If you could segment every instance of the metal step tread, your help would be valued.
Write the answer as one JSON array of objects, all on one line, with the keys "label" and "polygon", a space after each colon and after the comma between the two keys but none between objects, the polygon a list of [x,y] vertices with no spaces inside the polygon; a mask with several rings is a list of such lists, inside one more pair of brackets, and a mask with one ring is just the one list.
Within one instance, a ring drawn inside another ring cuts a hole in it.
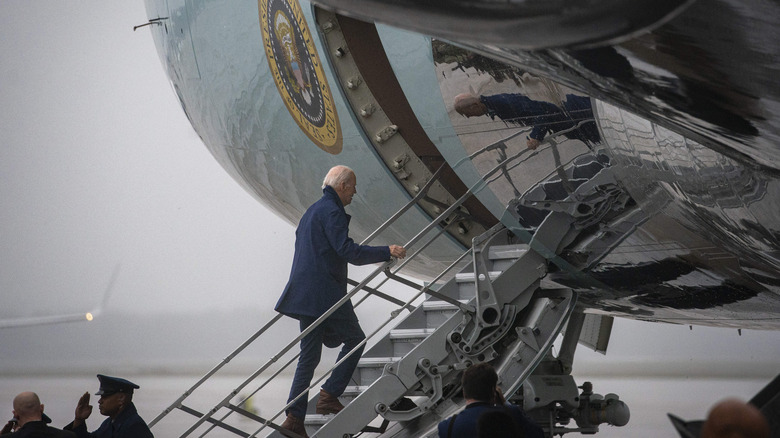
[{"label": "metal step tread", "polygon": [[344,397],[354,397],[365,391],[365,390],[369,388],[369,386],[363,385],[353,385],[351,386],[347,386],[344,391],[345,392],[341,395]]},{"label": "metal step tread", "polygon": [[396,362],[402,358],[400,357],[362,357],[358,363],[358,367],[382,367],[386,364]]},{"label": "metal step tread", "polygon": [[321,426],[325,424],[337,414],[322,415],[320,414],[307,414],[305,417],[304,424],[308,426]]},{"label": "metal step tread", "polygon": [[[423,302],[422,306],[424,311],[436,311],[455,310],[459,309],[456,306],[447,302],[436,299],[431,299]],[[468,304],[470,300],[460,299],[459,302],[463,304]]]},{"label": "metal step tread", "polygon": [[[467,273],[460,273],[456,274],[456,282],[459,283],[473,282],[475,280],[475,276],[473,272],[469,272]],[[500,275],[501,275],[503,271],[490,271],[489,274],[491,281],[496,279]]]},{"label": "metal step tread", "polygon": [[425,338],[431,334],[435,332],[436,329],[430,328],[417,328],[413,329],[394,329],[390,331],[389,336],[390,339],[396,339],[419,338]]},{"label": "metal step tread", "polygon": [[516,245],[495,245],[488,248],[488,258],[492,260],[511,259],[515,259],[519,258],[527,252],[530,247],[526,244],[518,244]]}]

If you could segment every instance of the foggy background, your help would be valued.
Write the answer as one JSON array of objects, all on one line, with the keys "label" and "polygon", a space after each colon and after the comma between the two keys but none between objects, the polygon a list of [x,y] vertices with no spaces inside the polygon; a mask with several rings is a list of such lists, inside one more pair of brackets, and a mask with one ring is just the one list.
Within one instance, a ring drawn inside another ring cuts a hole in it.
[{"label": "foggy background", "polygon": [[[272,309],[288,277],[295,229],[260,205],[220,168],[189,125],[166,78],[147,27],[134,32],[131,27],[147,22],[143,2],[2,0],[0,4],[0,298],[0,327],[25,319],[99,310],[94,321],[0,329],[0,420],[10,413],[12,397],[24,390],[37,390],[57,426],[70,421],[77,396],[97,389],[96,373],[125,376],[143,386],[137,395],[141,415],[148,421],[275,314]],[[580,348],[575,363],[575,378],[593,380],[597,392],[617,392],[632,407],[632,420],[626,429],[607,428],[598,436],[648,436],[658,429],[672,434],[664,412],[674,412],[688,419],[702,418],[713,401],[732,394],[747,399],[780,369],[780,343],[776,332],[744,331],[652,324],[617,319],[607,357]],[[283,319],[271,342],[252,347],[238,365],[243,371],[255,369],[298,332],[295,321]],[[391,311],[385,306],[370,305],[357,309],[366,333]],[[209,401],[221,398],[236,382],[219,379]],[[262,415],[281,406],[284,402],[267,400]],[[157,436],[172,436],[181,426],[155,430]],[[282,399],[287,388],[283,381],[272,394]],[[412,291],[395,287],[392,293],[407,298]],[[88,422],[93,429],[102,419],[96,412]]]},{"label": "foggy background", "polygon": [[[273,307],[288,278],[295,228],[272,214],[239,187],[216,163],[189,125],[166,78],[147,27],[133,33],[132,27],[148,21],[142,2],[2,0],[0,10],[0,321],[93,311],[107,298],[95,321],[0,329],[0,376],[64,375],[95,384],[94,374],[202,374],[273,316]],[[654,324],[617,320],[607,357],[579,350],[574,371],[596,375],[674,376],[683,378],[735,376],[771,377],[780,367],[780,343],[776,332],[744,331]],[[391,310],[380,305],[358,311],[366,332]],[[274,351],[267,344],[251,350],[247,365],[255,366]],[[296,323],[286,318],[278,346],[298,332]],[[6,406],[15,393],[2,394],[1,406]],[[411,291],[395,288],[400,297],[411,296]]]}]

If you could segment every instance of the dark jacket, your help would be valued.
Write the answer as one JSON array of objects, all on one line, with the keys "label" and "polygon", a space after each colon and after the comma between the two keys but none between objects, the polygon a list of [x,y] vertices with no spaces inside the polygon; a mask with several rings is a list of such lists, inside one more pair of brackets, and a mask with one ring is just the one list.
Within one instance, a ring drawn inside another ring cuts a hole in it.
[{"label": "dark jacket", "polygon": [[73,432],[60,430],[49,426],[44,421],[32,421],[26,423],[19,429],[15,432],[3,436],[5,437],[12,438],[76,438],[76,436]]},{"label": "dark jacket", "polygon": [[86,423],[74,428],[72,423],[64,428],[66,430],[72,430],[80,438],[153,438],[153,435],[145,422],[138,414],[136,408],[131,402],[112,422],[112,418],[107,418],[95,432],[88,433]]},{"label": "dark jacket", "polygon": [[[562,102],[562,108],[549,102],[535,101],[521,94],[498,94],[490,96],[480,96],[480,100],[488,108],[488,115],[492,118],[499,117],[505,122],[534,127],[528,137],[539,141],[543,140],[548,133],[555,132],[571,128],[584,119],[590,119],[594,117],[589,97],[566,94],[566,101]],[[600,143],[600,137],[595,122],[586,122],[579,128],[564,134],[567,138],[580,140],[587,143]]]},{"label": "dark jacket", "polygon": [[478,436],[477,431],[477,423],[480,415],[487,411],[496,410],[505,410],[512,416],[523,431],[525,438],[544,438],[543,430],[537,425],[527,418],[517,406],[509,404],[502,406],[496,406],[486,402],[475,402],[466,406],[464,410],[455,416],[454,423],[449,434],[451,417],[439,423],[438,428],[438,434],[439,438],[475,438]]},{"label": "dark jacket", "polygon": [[[388,246],[366,246],[355,243],[348,235],[348,228],[351,217],[346,213],[343,205],[335,190],[328,186],[323,191],[323,196],[308,209],[301,219],[296,231],[295,252],[289,281],[274,310],[296,319],[302,316],[319,317],[346,294],[347,286],[347,263],[362,265],[389,260],[391,256]],[[355,314],[349,301],[333,314],[331,318],[346,319]]]}]

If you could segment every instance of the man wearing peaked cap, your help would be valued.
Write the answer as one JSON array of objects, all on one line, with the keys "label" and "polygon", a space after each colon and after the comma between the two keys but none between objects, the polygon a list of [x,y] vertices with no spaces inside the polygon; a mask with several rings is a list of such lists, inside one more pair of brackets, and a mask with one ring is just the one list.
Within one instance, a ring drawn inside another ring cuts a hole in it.
[{"label": "man wearing peaked cap", "polygon": [[72,430],[80,438],[153,438],[153,435],[144,421],[138,414],[132,400],[133,393],[139,386],[125,379],[97,374],[100,384],[100,389],[95,393],[101,397],[98,402],[100,413],[108,417],[95,432],[89,433],[86,426],[86,419],[91,415],[93,406],[89,404],[90,396],[88,392],[81,396],[76,407],[74,421],[63,429]]}]

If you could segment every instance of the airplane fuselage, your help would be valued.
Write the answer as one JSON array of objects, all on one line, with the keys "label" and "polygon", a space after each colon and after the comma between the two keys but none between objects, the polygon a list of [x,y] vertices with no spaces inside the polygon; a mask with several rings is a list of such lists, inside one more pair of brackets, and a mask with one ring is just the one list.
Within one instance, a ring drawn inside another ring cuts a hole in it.
[{"label": "airplane fuselage", "polygon": [[[551,211],[564,211],[578,218],[565,248],[555,248],[547,279],[579,291],[579,304],[589,312],[651,321],[760,329],[780,329],[780,218],[780,192],[771,152],[761,150],[745,157],[732,134],[716,148],[709,143],[721,127],[701,133],[703,123],[657,124],[635,114],[623,99],[609,100],[609,93],[581,86],[568,73],[563,76],[531,74],[553,71],[548,57],[528,52],[529,69],[522,69],[522,56],[514,57],[510,66],[430,37],[343,17],[295,0],[262,0],[255,2],[147,0],[149,19],[163,18],[150,28],[172,86],[196,132],[226,171],[259,201],[293,224],[320,195],[321,180],[330,167],[343,163],[356,171],[358,192],[349,208],[352,236],[359,242],[409,201],[443,164],[447,171],[426,202],[395,222],[371,243],[380,245],[406,242],[469,189],[475,196],[445,226],[446,238],[436,240],[411,264],[415,274],[430,279],[465,251],[473,238],[500,222],[522,239],[529,239],[540,218]],[[558,135],[556,126],[548,129],[537,152],[525,149],[537,123],[505,117],[497,107],[482,115],[464,117],[455,108],[456,96],[468,93],[480,96],[520,96],[562,108],[569,119],[597,127],[566,125],[569,132]],[[583,97],[589,104],[582,116],[574,116],[570,96]],[[635,106],[639,114],[652,111],[645,100]]]}]

